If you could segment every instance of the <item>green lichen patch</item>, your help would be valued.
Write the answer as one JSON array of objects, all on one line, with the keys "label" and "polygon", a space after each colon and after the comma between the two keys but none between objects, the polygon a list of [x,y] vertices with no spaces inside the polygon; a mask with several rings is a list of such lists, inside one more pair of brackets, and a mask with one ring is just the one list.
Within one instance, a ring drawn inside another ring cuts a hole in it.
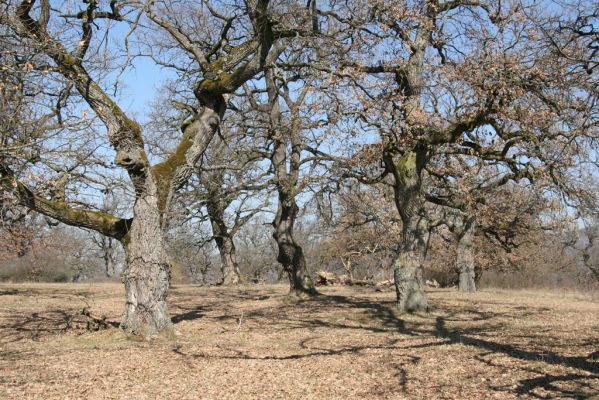
[{"label": "green lichen patch", "polygon": [[157,187],[158,202],[159,210],[163,211],[166,210],[166,204],[174,175],[175,175],[177,168],[183,165],[187,162],[186,157],[186,152],[190,149],[194,142],[194,130],[191,122],[185,126],[182,139],[172,154],[164,161],[152,167],[151,172]]},{"label": "green lichen patch", "polygon": [[398,172],[400,173],[400,176],[413,177],[416,173],[416,161],[417,157],[416,152],[412,151],[405,154],[399,161],[397,165]]}]

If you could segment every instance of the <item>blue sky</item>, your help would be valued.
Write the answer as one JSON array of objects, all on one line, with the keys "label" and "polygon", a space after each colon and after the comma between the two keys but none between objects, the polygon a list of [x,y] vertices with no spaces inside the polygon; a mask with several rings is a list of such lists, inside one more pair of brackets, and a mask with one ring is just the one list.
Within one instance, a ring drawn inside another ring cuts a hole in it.
[{"label": "blue sky", "polygon": [[147,118],[149,104],[156,94],[159,88],[164,82],[168,78],[172,76],[169,71],[156,65],[153,61],[146,57],[135,58],[133,63],[133,67],[129,67],[121,76],[122,91],[116,99],[120,106],[130,115],[140,122],[146,122]]}]

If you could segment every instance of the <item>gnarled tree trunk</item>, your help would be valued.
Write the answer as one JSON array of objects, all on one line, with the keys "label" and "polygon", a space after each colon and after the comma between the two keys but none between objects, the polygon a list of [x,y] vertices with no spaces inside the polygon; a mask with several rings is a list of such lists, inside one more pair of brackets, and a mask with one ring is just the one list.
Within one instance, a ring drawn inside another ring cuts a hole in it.
[{"label": "gnarled tree trunk", "polygon": [[[411,53],[405,71],[396,74],[396,81],[406,98],[402,108],[404,128],[400,134],[415,138],[411,150],[403,151],[396,165],[391,153],[386,152],[383,156],[387,170],[393,174],[395,203],[402,221],[402,234],[398,256],[394,264],[394,274],[398,307],[401,312],[427,311],[427,299],[423,288],[422,265],[425,257],[427,230],[426,223],[422,218],[424,211],[424,197],[421,190],[422,184],[422,172],[429,156],[429,147],[427,141],[422,139],[431,133],[422,129],[422,119],[421,96],[424,85],[424,59],[431,33],[430,21],[423,20],[418,27],[411,48]],[[391,146],[388,151],[394,151]]]},{"label": "gnarled tree trunk", "polygon": [[458,286],[460,291],[472,293],[476,291],[476,285],[475,280],[476,276],[475,271],[474,248],[474,238],[476,227],[476,222],[471,218],[465,225],[460,235],[458,235],[456,269],[459,275],[459,282]]},{"label": "gnarled tree trunk", "polygon": [[222,283],[224,285],[233,285],[241,283],[241,275],[237,259],[236,251],[233,240],[228,234],[222,238],[222,245],[218,245],[219,240],[216,241],[219,249],[221,261]]},{"label": "gnarled tree trunk", "polygon": [[[127,332],[143,335],[147,337],[160,333],[170,334],[173,329],[166,303],[171,275],[171,267],[166,248],[166,234],[169,207],[176,190],[186,183],[194,170],[194,165],[205,151],[223,117],[226,107],[223,97],[219,95],[209,96],[204,94],[202,110],[190,122],[183,127],[183,136],[181,142],[165,161],[150,168],[144,166],[143,173],[129,173],[136,187],[136,199],[133,219],[127,233],[122,240],[125,250],[126,261],[122,279],[125,285],[126,304],[120,327]],[[128,161],[120,159],[121,163]]]},{"label": "gnarled tree trunk", "polygon": [[278,252],[277,261],[281,264],[289,279],[290,285],[290,293],[299,297],[313,296],[317,294],[314,283],[308,272],[302,247],[295,240],[293,234],[293,229],[298,209],[294,199],[279,191],[279,203],[276,216],[273,222],[274,231],[273,236],[277,243],[278,247]]},{"label": "gnarled tree trunk", "polygon": [[122,277],[125,288],[126,303],[121,322],[121,327],[124,331],[149,337],[161,332],[170,333],[172,326],[166,303],[170,281],[171,269],[167,254],[161,213],[158,207],[158,201],[154,183],[150,180],[148,193],[137,199],[134,209],[135,216],[127,234],[122,240],[125,251],[125,265]]},{"label": "gnarled tree trunk", "polygon": [[[238,229],[244,224],[245,219],[239,217],[235,219],[233,225],[230,229],[226,222],[226,211],[237,196],[235,185],[226,181],[226,169],[219,169],[212,170],[200,167],[199,172],[201,185],[205,190],[203,195],[212,231],[212,238],[215,242],[219,251],[222,277],[217,284],[224,285],[233,285],[241,283],[242,279],[237,259],[236,250],[233,238]],[[204,163],[208,165],[223,162],[229,162],[238,156],[232,152],[225,140],[212,141],[210,150],[205,154]]]},{"label": "gnarled tree trunk", "polygon": [[211,224],[214,239],[217,245],[219,251],[221,262],[221,269],[223,276],[220,283],[224,285],[233,285],[241,282],[241,276],[237,259],[235,246],[232,238],[224,219],[224,209],[218,203],[218,198],[215,202],[209,201],[207,207],[208,214]]},{"label": "gnarled tree trunk", "polygon": [[[293,234],[294,225],[298,211],[298,207],[295,198],[301,190],[301,186],[299,182],[301,153],[303,148],[301,137],[302,128],[299,122],[299,104],[288,101],[287,106],[291,109],[292,119],[290,126],[283,126],[278,92],[273,71],[270,69],[265,72],[268,95],[270,106],[271,134],[274,144],[271,161],[274,171],[278,194],[278,208],[273,224],[274,230],[273,237],[276,241],[278,246],[278,254],[277,259],[288,276],[290,284],[290,294],[300,297],[309,297],[317,294],[313,280],[309,275],[302,247],[296,241]],[[288,146],[290,150],[288,155]]]},{"label": "gnarled tree trunk", "polygon": [[400,240],[399,254],[394,262],[394,276],[397,299],[397,306],[401,312],[409,312],[426,311],[428,307],[422,273],[422,266],[425,258],[427,230],[426,223],[421,216],[424,204],[424,200],[421,190],[421,173],[427,157],[427,150],[425,146],[418,146],[417,148],[403,155],[396,165],[391,156],[387,154],[384,159],[387,167],[392,171],[394,178],[394,194],[396,205],[402,221],[402,236]]},{"label": "gnarled tree trunk", "polygon": [[426,311],[428,306],[427,299],[424,289],[424,282],[422,274],[422,267],[425,256],[425,238],[419,227],[412,227],[404,230],[402,241],[402,248],[394,263],[394,278],[396,290],[397,306],[401,312],[409,312]]}]

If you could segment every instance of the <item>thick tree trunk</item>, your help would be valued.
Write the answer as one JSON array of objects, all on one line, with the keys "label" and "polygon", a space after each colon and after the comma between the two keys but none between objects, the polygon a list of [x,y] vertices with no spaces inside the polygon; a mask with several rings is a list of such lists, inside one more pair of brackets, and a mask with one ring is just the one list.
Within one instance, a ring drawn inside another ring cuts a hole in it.
[{"label": "thick tree trunk", "polygon": [[241,276],[237,259],[234,243],[230,235],[226,235],[217,239],[216,242],[219,249],[221,261],[222,281],[222,285],[233,285],[241,283]]},{"label": "thick tree trunk", "polygon": [[476,291],[475,274],[475,264],[473,248],[474,244],[474,236],[476,228],[476,225],[474,221],[468,221],[465,226],[463,232],[458,236],[456,266],[456,270],[459,275],[459,282],[458,286],[460,291],[472,293]]},{"label": "thick tree trunk", "polygon": [[127,235],[123,238],[126,260],[122,277],[125,287],[126,304],[121,323],[121,327],[125,332],[151,337],[159,333],[171,333],[173,328],[166,304],[171,273],[169,260],[166,252],[165,239],[161,213],[158,207],[158,200],[154,186],[150,180],[150,190],[144,195],[137,199],[134,209],[134,217]]},{"label": "thick tree trunk", "polygon": [[274,230],[273,236],[277,243],[278,247],[278,255],[277,260],[281,264],[289,279],[290,287],[290,294],[300,297],[309,297],[317,294],[314,283],[308,272],[302,247],[295,240],[293,234],[293,228],[298,209],[295,201],[284,194],[279,193],[279,203],[276,216],[273,222]]},{"label": "thick tree trunk", "polygon": [[387,167],[394,173],[394,194],[396,205],[402,221],[402,236],[400,240],[399,253],[394,263],[394,276],[397,299],[397,306],[401,312],[411,312],[426,311],[428,307],[422,274],[422,266],[425,256],[427,235],[426,222],[421,215],[424,205],[424,199],[421,192],[421,172],[426,161],[427,153],[426,147],[421,146],[403,155],[396,164],[390,155],[385,155],[384,160]]},{"label": "thick tree trunk", "polygon": [[220,193],[211,193],[207,206],[208,215],[210,220],[213,236],[219,251],[221,262],[221,269],[223,276],[220,284],[229,285],[237,284],[241,282],[241,276],[237,259],[235,246],[228,228],[225,222],[224,216],[226,205],[220,203]]},{"label": "thick tree trunk", "polygon": [[422,235],[421,229],[412,227],[404,230],[402,241],[402,248],[394,264],[394,278],[396,290],[396,296],[397,306],[401,312],[413,312],[426,311],[428,307],[427,299],[424,289],[424,283],[422,269],[425,253],[425,241]]},{"label": "thick tree trunk", "polygon": [[402,234],[398,256],[394,264],[394,275],[399,312],[409,312],[426,311],[428,307],[426,295],[423,289],[422,266],[425,256],[427,231],[426,222],[421,218],[424,211],[424,198],[421,191],[423,169],[428,160],[429,148],[426,142],[415,138],[428,134],[421,128],[423,111],[421,104],[421,95],[424,84],[424,62],[426,50],[430,39],[432,25],[429,21],[423,19],[417,29],[414,41],[411,46],[411,52],[405,71],[396,75],[396,81],[406,98],[402,108],[405,125],[400,135],[415,139],[413,148],[402,154],[396,165],[392,153],[384,153],[383,157],[387,170],[393,174],[395,203],[402,221]]},{"label": "thick tree trunk", "polygon": [[112,238],[103,236],[101,240],[103,255],[104,262],[105,266],[105,276],[108,278],[112,277],[115,274],[116,270],[115,266],[112,242],[113,240]]}]

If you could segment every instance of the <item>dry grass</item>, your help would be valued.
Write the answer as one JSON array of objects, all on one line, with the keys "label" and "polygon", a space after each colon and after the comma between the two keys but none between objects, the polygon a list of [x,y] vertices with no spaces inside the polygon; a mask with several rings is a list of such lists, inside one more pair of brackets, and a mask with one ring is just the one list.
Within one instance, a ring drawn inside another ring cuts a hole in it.
[{"label": "dry grass", "polygon": [[285,286],[247,286],[232,288],[173,287],[170,303],[176,326],[182,335],[173,340],[159,339],[149,343],[123,334],[117,329],[89,332],[82,317],[76,315],[87,303],[96,314],[106,313],[110,321],[118,321],[123,295],[121,286],[114,284],[26,284],[0,286],[0,398],[17,399],[126,398],[130,399],[317,398],[321,399],[378,398],[392,399],[566,398],[592,398],[599,393],[599,305],[583,295],[532,291],[486,290],[471,296],[448,290],[430,291],[431,314],[400,316],[393,310],[393,292],[378,293],[366,288],[324,288],[319,299],[297,303],[287,299]]}]

